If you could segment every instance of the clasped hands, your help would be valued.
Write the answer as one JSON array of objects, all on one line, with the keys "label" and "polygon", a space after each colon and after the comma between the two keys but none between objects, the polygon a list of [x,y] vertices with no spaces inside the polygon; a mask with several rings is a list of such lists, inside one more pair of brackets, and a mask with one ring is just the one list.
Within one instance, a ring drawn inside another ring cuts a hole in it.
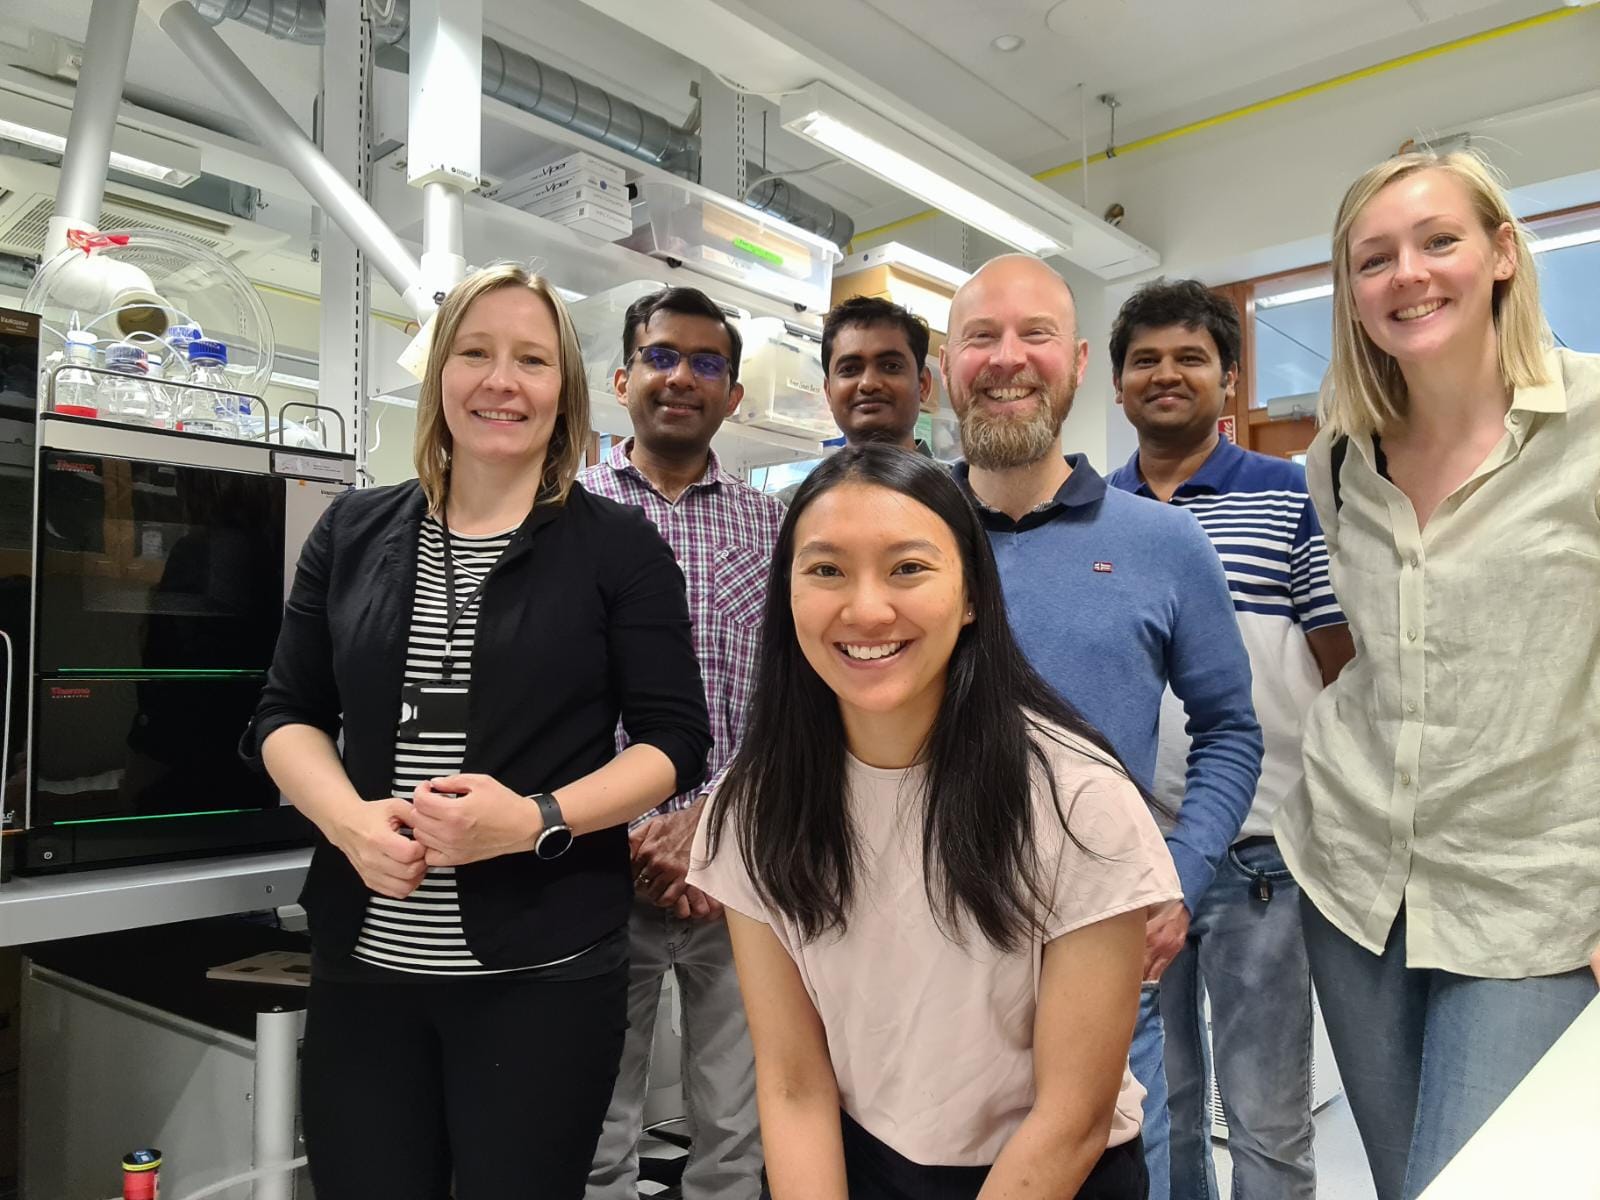
[{"label": "clasped hands", "polygon": [[369,889],[389,898],[405,898],[420,884],[428,867],[461,865],[533,849],[544,824],[537,804],[485,775],[463,774],[428,781],[415,789],[412,801],[388,797],[355,806],[330,839],[350,860]]}]

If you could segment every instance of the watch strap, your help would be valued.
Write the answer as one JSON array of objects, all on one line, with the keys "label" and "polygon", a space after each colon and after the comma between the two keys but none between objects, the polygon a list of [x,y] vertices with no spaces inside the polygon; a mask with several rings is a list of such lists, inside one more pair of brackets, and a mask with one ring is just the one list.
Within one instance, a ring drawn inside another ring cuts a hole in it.
[{"label": "watch strap", "polygon": [[538,793],[530,797],[540,808],[542,828],[534,847],[534,852],[541,858],[548,860],[560,857],[572,845],[573,835],[554,796],[548,793]]},{"label": "watch strap", "polygon": [[537,793],[530,797],[538,806],[540,810],[542,821],[541,835],[555,828],[567,828],[566,822],[558,802],[552,794],[546,793]]}]

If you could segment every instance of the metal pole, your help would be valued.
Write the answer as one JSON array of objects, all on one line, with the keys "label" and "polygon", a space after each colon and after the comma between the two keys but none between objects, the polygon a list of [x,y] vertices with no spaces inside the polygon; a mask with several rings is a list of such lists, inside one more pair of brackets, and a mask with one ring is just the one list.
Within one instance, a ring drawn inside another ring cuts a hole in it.
[{"label": "metal pole", "polygon": [[[429,182],[423,186],[424,212],[423,273],[429,285],[446,292],[463,278],[465,272],[463,210],[463,193],[456,187],[446,182]],[[437,292],[433,298],[443,300]]]},{"label": "metal pole", "polygon": [[186,0],[140,0],[141,4],[180,49],[196,64],[216,89],[231,101],[265,148],[296,177],[328,215],[373,260],[373,264],[402,295],[409,309],[425,321],[435,308],[420,279],[420,265],[386,223],[316,148],[294,120]]},{"label": "metal pole", "polygon": [[[321,262],[321,302],[319,314],[319,401],[343,413],[355,431],[355,454],[359,486],[370,484],[367,368],[370,351],[371,260],[336,222],[324,222]],[[326,159],[364,200],[370,197],[371,92],[373,68],[370,28],[360,3],[339,3],[328,6],[325,23],[326,40],[322,49],[319,141]]]},{"label": "metal pole", "polygon": [[66,231],[72,227],[98,228],[115,126],[120,105],[137,12],[136,6],[124,0],[94,0],[87,29],[83,62],[78,79],[62,164],[54,215],[50,222],[43,254],[47,260],[66,246]]},{"label": "metal pole", "polygon": [[1088,171],[1088,150],[1085,85],[1081,82],[1078,86],[1080,117],[1080,169],[1082,180],[1083,206],[1087,211],[1090,205]]},{"label": "metal pole", "polygon": [[[257,1168],[292,1161],[296,1156],[295,1139],[298,1051],[304,1011],[277,1011],[257,1013],[253,1097],[253,1166]],[[292,1200],[294,1192],[293,1171],[275,1172],[253,1182],[253,1200]]]}]

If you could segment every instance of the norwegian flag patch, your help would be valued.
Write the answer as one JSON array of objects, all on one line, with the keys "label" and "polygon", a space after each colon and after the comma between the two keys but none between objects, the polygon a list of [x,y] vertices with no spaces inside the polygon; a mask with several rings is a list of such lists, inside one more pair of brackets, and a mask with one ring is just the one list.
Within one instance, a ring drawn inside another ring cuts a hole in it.
[{"label": "norwegian flag patch", "polygon": [[1108,561],[1097,561],[1093,563],[1093,572],[1100,573],[1108,574],[1113,573],[1113,564]]}]

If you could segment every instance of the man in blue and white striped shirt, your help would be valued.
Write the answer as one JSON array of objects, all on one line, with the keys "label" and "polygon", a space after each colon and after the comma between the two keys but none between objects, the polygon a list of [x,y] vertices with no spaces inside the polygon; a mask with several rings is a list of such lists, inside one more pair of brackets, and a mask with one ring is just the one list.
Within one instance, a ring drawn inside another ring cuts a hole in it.
[{"label": "man in blue and white striped shirt", "polygon": [[[1298,893],[1271,835],[1271,817],[1283,799],[1302,786],[1301,733],[1306,709],[1354,653],[1347,626],[1332,593],[1322,532],[1299,464],[1243,450],[1219,435],[1218,417],[1237,386],[1241,331],[1233,304],[1196,281],[1160,281],[1145,286],[1124,305],[1112,330],[1111,355],[1118,400],[1139,435],[1140,450],[1107,480],[1114,487],[1187,509],[1197,517],[1223,562],[1239,629],[1251,661],[1253,701],[1266,745],[1258,791],[1244,827],[1191,920],[1187,942],[1160,980],[1170,1097],[1172,1200],[1217,1200],[1205,1112],[1208,1092],[1201,988],[1210,998],[1214,1063],[1226,1115],[1236,1200],[1314,1200],[1311,1109],[1311,984],[1300,923]],[[1163,704],[1154,791],[1166,802],[1181,805],[1189,745],[1183,708],[1169,690]]]}]

